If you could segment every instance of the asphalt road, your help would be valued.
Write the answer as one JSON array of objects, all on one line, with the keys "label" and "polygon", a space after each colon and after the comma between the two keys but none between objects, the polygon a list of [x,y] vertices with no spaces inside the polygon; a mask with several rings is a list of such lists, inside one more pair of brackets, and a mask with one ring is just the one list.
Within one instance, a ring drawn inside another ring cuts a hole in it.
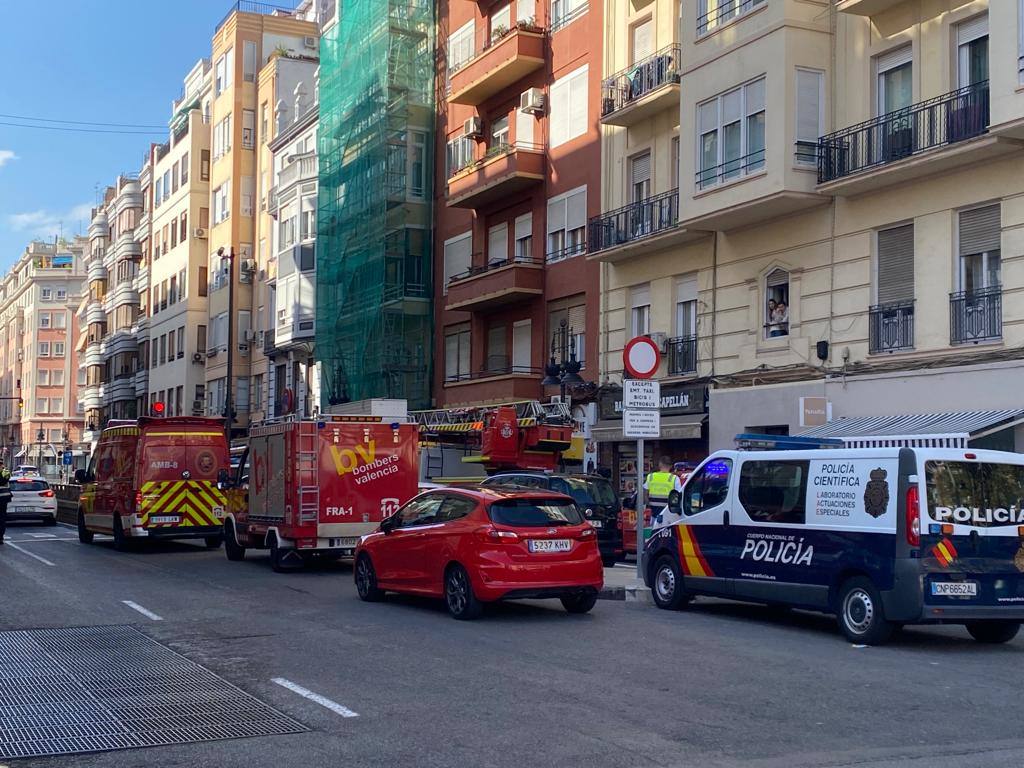
[{"label": "asphalt road", "polygon": [[[307,733],[11,762],[13,766],[301,766],[522,767],[545,766],[742,766],[752,768],[927,766],[1021,766],[1024,762],[1019,716],[1024,679],[1024,638],[1002,647],[979,646],[959,627],[910,628],[883,648],[856,648],[843,641],[830,618],[801,613],[778,616],[763,608],[707,600],[680,614],[660,611],[648,605],[603,600],[588,616],[569,616],[555,600],[493,606],[477,623],[457,623],[432,601],[392,597],[382,604],[362,604],[356,596],[348,566],[334,564],[284,576],[272,573],[264,555],[257,553],[242,563],[228,563],[222,551],[207,551],[200,545],[166,543],[130,553],[115,553],[109,541],[80,546],[70,528],[11,527],[0,555],[0,630],[128,623],[311,728]],[[282,677],[359,715],[348,718],[271,681]],[[155,620],[124,604],[126,599],[161,619]]]}]

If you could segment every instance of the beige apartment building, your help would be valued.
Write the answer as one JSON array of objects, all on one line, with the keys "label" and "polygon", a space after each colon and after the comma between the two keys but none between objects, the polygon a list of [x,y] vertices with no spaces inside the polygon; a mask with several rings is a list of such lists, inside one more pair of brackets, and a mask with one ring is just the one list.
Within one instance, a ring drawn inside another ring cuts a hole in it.
[{"label": "beige apartment building", "polygon": [[[1012,381],[1023,365],[1024,311],[1013,297],[1023,290],[1024,95],[1020,65],[1024,24],[1020,3],[952,0],[764,0],[745,2],[700,1],[682,5],[679,33],[681,51],[677,222],[639,223],[633,251],[605,262],[602,350],[606,384],[618,382],[623,344],[636,333],[665,334],[667,351],[659,376],[674,392],[679,428],[702,429],[710,450],[729,446],[738,432],[814,433],[860,444],[917,441],[1024,449],[1014,434],[1023,406]],[[623,188],[618,155],[605,153],[606,189]],[[680,366],[677,339],[692,337],[693,359]],[[606,128],[606,151],[614,147],[615,133]]]},{"label": "beige apartment building", "polygon": [[81,300],[85,276],[83,256],[87,248],[87,239],[77,237],[72,240],[53,243],[32,242],[14,265],[0,280],[0,454],[7,465],[36,464],[50,478],[68,471],[62,463],[62,453],[70,450],[74,459],[71,468],[83,467],[89,443],[82,443],[83,414],[78,395],[80,378],[72,347],[79,331],[76,310]]},{"label": "beige apartment building", "polygon": [[[210,115],[211,128],[210,229],[207,242],[210,274],[206,376],[206,414],[218,416],[225,412],[230,380],[234,431],[242,434],[249,422],[251,367],[256,330],[253,320],[254,282],[260,279],[255,255],[257,204],[257,177],[260,172],[257,151],[257,126],[267,126],[273,118],[274,104],[258,102],[258,75],[273,54],[292,56],[316,55],[318,48],[318,24],[304,19],[303,14],[255,4],[252,12],[233,10],[219,25],[212,40],[213,88]],[[234,252],[233,269],[228,256]]]}]

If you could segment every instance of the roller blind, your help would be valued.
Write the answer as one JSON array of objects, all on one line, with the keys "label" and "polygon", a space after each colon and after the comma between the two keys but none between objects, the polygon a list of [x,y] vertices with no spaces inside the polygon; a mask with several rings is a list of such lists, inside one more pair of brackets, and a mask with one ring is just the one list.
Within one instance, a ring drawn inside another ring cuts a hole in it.
[{"label": "roller blind", "polygon": [[631,289],[631,306],[634,307],[649,305],[650,303],[650,288],[649,284],[637,285]]},{"label": "roller blind", "polygon": [[508,260],[508,226],[506,222],[491,228],[488,233],[488,259],[489,263],[504,262]]},{"label": "roller blind", "polygon": [[821,132],[821,99],[823,76],[823,72],[801,69],[797,69],[797,140],[805,142],[817,142]]},{"label": "roller blind", "polygon": [[648,19],[642,23],[637,25],[633,29],[633,62],[637,63],[650,56],[654,53],[653,28],[653,19]]},{"label": "roller blind", "polygon": [[586,225],[586,187],[569,195],[567,199],[566,229],[570,231]]},{"label": "roller blind", "polygon": [[525,237],[529,237],[532,233],[532,214],[526,214],[515,219],[515,237],[517,241]]},{"label": "roller blind", "polygon": [[564,229],[566,220],[566,198],[562,197],[548,202],[547,209],[547,233],[550,234]]},{"label": "roller blind", "polygon": [[881,73],[908,63],[912,62],[912,47],[908,45],[886,53],[876,57],[876,72]]},{"label": "roller blind", "polygon": [[574,306],[568,308],[567,317],[568,325],[576,334],[580,334],[584,332],[586,327],[586,306],[582,304]]},{"label": "roller blind", "polygon": [[906,225],[878,231],[877,299],[879,304],[886,304],[914,300],[914,227],[912,223]]},{"label": "roller blind", "polygon": [[698,295],[697,277],[693,276],[678,279],[676,285],[676,299],[677,303],[696,300]]},{"label": "roller blind", "polygon": [[959,215],[959,243],[961,256],[999,250],[1000,246],[1000,204],[964,211]]},{"label": "roller blind", "polygon": [[650,158],[650,153],[645,153],[636,157],[631,160],[631,179],[633,186],[650,180],[651,165]]},{"label": "roller blind", "polygon": [[984,36],[988,35],[988,14],[986,13],[972,19],[957,25],[958,44],[963,44]]}]

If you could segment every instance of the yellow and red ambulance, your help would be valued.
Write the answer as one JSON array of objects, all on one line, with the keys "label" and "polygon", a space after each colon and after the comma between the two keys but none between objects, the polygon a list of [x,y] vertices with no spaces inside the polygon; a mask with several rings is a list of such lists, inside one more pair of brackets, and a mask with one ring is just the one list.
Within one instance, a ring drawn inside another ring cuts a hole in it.
[{"label": "yellow and red ambulance", "polygon": [[218,475],[230,468],[229,450],[220,418],[184,417],[144,418],[128,421],[112,421],[101,434],[87,470],[76,471],[76,480],[82,485],[78,513],[78,534],[82,543],[91,543],[96,532],[113,535],[116,548],[123,549],[130,539],[157,538],[177,539],[200,538],[211,548],[221,546],[226,504],[225,494],[218,484]]}]

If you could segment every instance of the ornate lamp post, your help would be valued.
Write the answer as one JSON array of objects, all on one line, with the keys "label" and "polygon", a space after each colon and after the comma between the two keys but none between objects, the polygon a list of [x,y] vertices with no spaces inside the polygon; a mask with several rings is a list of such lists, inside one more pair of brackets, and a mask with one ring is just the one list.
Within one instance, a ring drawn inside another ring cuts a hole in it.
[{"label": "ornate lamp post", "polygon": [[584,380],[579,375],[582,365],[577,359],[576,342],[574,329],[569,327],[566,319],[562,319],[558,327],[552,335],[551,348],[551,355],[548,363],[545,367],[545,376],[542,382],[542,386],[559,386],[562,402],[565,402],[567,387],[583,384]]}]

